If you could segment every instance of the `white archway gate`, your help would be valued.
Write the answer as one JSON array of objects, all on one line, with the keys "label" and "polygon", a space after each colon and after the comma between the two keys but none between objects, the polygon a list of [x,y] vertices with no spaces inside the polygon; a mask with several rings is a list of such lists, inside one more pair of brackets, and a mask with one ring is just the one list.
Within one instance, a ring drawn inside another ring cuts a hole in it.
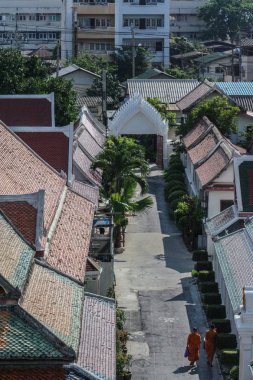
[{"label": "white archway gate", "polygon": [[157,154],[156,161],[158,166],[162,168],[167,168],[168,164],[167,139],[168,137],[168,124],[162,119],[160,114],[152,105],[139,95],[136,95],[131,98],[124,104],[123,104],[115,114],[112,120],[109,124],[109,134],[117,136],[122,135],[157,135]]}]

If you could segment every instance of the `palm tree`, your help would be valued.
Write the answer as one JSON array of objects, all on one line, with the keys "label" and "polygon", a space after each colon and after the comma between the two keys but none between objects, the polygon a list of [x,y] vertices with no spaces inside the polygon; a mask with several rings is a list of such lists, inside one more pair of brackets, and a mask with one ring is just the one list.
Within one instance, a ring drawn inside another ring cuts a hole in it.
[{"label": "palm tree", "polygon": [[148,163],[145,159],[145,152],[144,148],[137,144],[134,139],[121,136],[119,137],[111,136],[106,141],[103,151],[97,155],[93,164],[92,165],[92,170],[101,169],[103,172],[103,180],[102,184],[105,198],[110,198],[111,194],[116,193],[122,194],[127,182],[131,180],[136,184],[140,185],[142,195],[147,191],[147,182],[146,178],[149,172],[149,167]]},{"label": "palm tree", "polygon": [[147,189],[147,176],[149,172],[149,167],[148,163],[145,159],[145,152],[144,148],[136,143],[134,139],[120,136],[120,137],[111,136],[106,141],[103,151],[97,155],[92,166],[92,170],[100,169],[103,171],[102,184],[102,194],[109,202],[113,210],[114,222],[114,236],[115,248],[121,248],[121,236],[124,242],[125,229],[128,223],[128,217],[136,213],[146,211],[153,203],[152,199],[150,196],[137,200],[133,199],[137,185],[139,185],[143,196]]}]

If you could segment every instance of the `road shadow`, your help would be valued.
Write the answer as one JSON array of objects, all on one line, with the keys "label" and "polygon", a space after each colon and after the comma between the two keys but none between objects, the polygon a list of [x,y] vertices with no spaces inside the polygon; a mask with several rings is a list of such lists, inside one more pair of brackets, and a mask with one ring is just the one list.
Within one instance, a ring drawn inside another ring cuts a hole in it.
[{"label": "road shadow", "polygon": [[191,368],[191,366],[189,365],[185,366],[183,366],[178,368],[174,371],[172,372],[175,374],[182,374],[188,372]]}]

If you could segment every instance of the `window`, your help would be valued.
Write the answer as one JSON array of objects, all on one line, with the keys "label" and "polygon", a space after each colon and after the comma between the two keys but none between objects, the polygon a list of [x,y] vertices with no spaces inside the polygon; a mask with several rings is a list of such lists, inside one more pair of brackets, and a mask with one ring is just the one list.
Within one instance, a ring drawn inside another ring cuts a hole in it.
[{"label": "window", "polygon": [[31,40],[36,40],[36,33],[28,33],[28,39]]},{"label": "window", "polygon": [[56,39],[56,33],[48,33],[48,39]]},{"label": "window", "polygon": [[39,39],[42,39],[47,40],[47,33],[39,33]]},{"label": "window", "polygon": [[232,200],[220,200],[220,212],[226,209],[234,204],[234,201]]},{"label": "window", "polygon": [[53,15],[49,15],[49,21],[53,21],[52,22],[56,21],[60,21],[61,19],[61,15],[59,14],[51,14]]},{"label": "window", "polygon": [[25,21],[26,19],[26,15],[22,14],[17,14],[17,20],[21,21]]},{"label": "window", "polygon": [[215,73],[218,74],[222,74],[223,72],[223,68],[218,66],[216,67],[215,68]]},{"label": "window", "polygon": [[40,14],[39,17],[39,21],[46,21],[46,15]]}]

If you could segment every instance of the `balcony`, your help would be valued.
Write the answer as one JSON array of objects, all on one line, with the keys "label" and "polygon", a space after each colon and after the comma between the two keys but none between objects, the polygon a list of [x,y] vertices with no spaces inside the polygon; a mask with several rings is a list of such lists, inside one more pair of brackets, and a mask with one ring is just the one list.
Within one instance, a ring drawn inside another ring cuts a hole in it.
[{"label": "balcony", "polygon": [[96,4],[92,5],[88,3],[82,3],[80,4],[74,4],[74,8],[78,16],[79,15],[105,15],[115,15],[115,4],[113,3],[100,4]]}]

